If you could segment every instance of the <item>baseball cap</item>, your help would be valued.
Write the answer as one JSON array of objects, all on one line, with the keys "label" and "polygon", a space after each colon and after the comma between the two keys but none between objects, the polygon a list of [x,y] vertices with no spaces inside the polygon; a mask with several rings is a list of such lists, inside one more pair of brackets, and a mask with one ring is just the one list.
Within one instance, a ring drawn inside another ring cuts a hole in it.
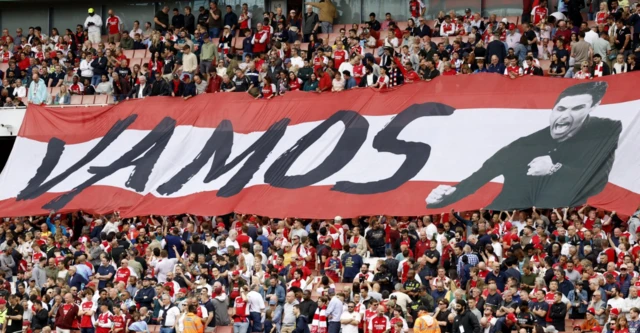
[{"label": "baseball cap", "polygon": [[178,292],[185,294],[187,293],[187,289],[185,288],[180,288]]},{"label": "baseball cap", "polygon": [[92,281],[85,285],[85,287],[96,287],[96,283]]},{"label": "baseball cap", "polygon": [[6,304],[6,300],[4,299],[0,299],[0,305]]},{"label": "baseball cap", "polygon": [[471,12],[471,9],[470,8],[466,8],[465,11],[466,12]]},{"label": "baseball cap", "polygon": [[513,313],[509,313],[506,317],[506,320],[513,322],[516,322],[517,320],[514,314]]},{"label": "baseball cap", "polygon": [[613,308],[610,310],[610,314],[616,315],[616,316],[620,314],[620,310],[617,308]]},{"label": "baseball cap", "polygon": [[544,329],[544,332],[546,333],[557,333],[558,331],[554,326],[550,325],[548,326]]},{"label": "baseball cap", "polygon": [[514,23],[510,23],[508,28],[510,29],[508,30],[513,30],[517,27],[516,26]]},{"label": "baseball cap", "polygon": [[589,308],[587,311],[587,313],[592,314],[590,315],[595,315],[595,309],[593,308]]},{"label": "baseball cap", "polygon": [[99,243],[101,241],[97,238],[95,237],[91,239],[91,242],[95,243]]},{"label": "baseball cap", "polygon": [[277,301],[273,300],[269,300],[269,305],[277,305]]},{"label": "baseball cap", "polygon": [[351,243],[350,246],[350,248],[357,248],[357,244],[353,243]]},{"label": "baseball cap", "polygon": [[221,222],[217,224],[217,227],[220,228],[226,228],[225,224]]},{"label": "baseball cap", "polygon": [[93,8],[89,8],[88,11],[89,15],[90,14],[95,12]]},{"label": "baseball cap", "polygon": [[336,221],[341,221],[342,219],[342,217],[341,216],[337,216],[333,219]]}]

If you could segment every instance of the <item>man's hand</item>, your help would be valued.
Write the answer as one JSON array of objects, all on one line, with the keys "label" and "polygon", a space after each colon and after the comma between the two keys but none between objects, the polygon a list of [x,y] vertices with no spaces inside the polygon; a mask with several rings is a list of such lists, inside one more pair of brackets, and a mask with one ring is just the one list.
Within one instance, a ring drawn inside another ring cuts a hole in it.
[{"label": "man's hand", "polygon": [[552,168],[554,167],[554,163],[552,161],[550,156],[546,155],[544,156],[536,157],[528,164],[529,168],[526,175],[533,176],[544,176],[552,174],[553,172]]},{"label": "man's hand", "polygon": [[445,196],[451,195],[451,194],[455,192],[456,188],[448,185],[440,185],[435,188],[434,188],[426,199],[426,201],[427,205],[432,204],[437,204],[443,201]]}]

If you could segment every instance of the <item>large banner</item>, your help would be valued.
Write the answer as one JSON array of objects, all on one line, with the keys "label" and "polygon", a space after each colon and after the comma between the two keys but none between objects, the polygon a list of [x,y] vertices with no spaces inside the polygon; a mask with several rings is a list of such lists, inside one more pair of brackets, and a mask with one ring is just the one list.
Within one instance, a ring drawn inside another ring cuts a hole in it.
[{"label": "large banner", "polygon": [[365,89],[323,94],[295,92],[269,100],[255,100],[243,93],[206,94],[187,101],[177,98],[157,97],[125,102],[114,106],[90,108],[50,108],[30,105],[7,165],[0,177],[0,216],[17,216],[81,210],[96,213],[120,211],[123,216],[150,214],[165,215],[181,213],[217,215],[234,211],[280,217],[330,218],[337,215],[349,217],[372,214],[418,215],[456,210],[487,209],[552,208],[587,204],[629,215],[640,205],[640,100],[629,84],[640,79],[640,74],[626,74],[599,81],[584,81],[529,77],[512,80],[493,74],[459,77],[442,77],[433,81],[407,85],[388,93]]}]

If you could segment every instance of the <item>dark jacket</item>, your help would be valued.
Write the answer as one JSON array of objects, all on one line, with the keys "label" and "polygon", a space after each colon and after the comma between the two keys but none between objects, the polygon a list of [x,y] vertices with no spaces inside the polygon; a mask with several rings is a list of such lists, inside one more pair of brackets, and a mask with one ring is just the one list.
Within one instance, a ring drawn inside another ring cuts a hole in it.
[{"label": "dark jacket", "polygon": [[119,78],[119,85],[117,84],[115,80],[114,80],[112,84],[113,86],[114,95],[128,95],[131,89],[129,82],[125,79],[123,78]]},{"label": "dark jacket", "polygon": [[43,308],[33,315],[31,323],[31,328],[35,330],[36,329],[41,329],[48,324],[48,311]]},{"label": "dark jacket", "polygon": [[560,302],[561,303],[555,303],[551,305],[549,312],[549,316],[552,320],[552,324],[556,330],[561,331],[565,331],[565,319],[567,308],[564,303]]},{"label": "dark jacket", "polygon": [[141,308],[143,306],[148,308],[146,309],[151,309],[151,307],[153,303],[153,299],[156,295],[155,289],[153,287],[149,286],[150,287],[139,289],[134,298],[135,302],[139,304],[140,304]]},{"label": "dark jacket", "polygon": [[465,312],[456,316],[454,320],[453,327],[453,333],[481,333],[482,331],[481,327],[477,318],[475,314],[465,309]]},{"label": "dark jacket", "polygon": [[192,96],[190,97],[196,96],[196,87],[194,83],[193,82],[189,82],[189,83],[184,84],[184,87],[182,96],[185,97]]},{"label": "dark jacket", "polygon": [[193,34],[195,30],[195,16],[192,14],[187,14],[189,15],[184,15],[184,25],[187,30],[190,34]]},{"label": "dark jacket", "polygon": [[57,312],[55,316],[55,326],[56,326],[62,329],[71,329],[74,321],[77,316],[79,308],[75,303],[72,303],[72,307],[65,314],[64,309],[64,304],[62,304],[58,307]]},{"label": "dark jacket", "polygon": [[172,80],[169,82],[170,94],[176,92],[175,87],[176,83],[178,85],[177,92],[175,95],[176,97],[181,96],[183,96],[184,90],[184,84],[181,80],[175,81],[177,80]]},{"label": "dark jacket", "polygon": [[425,36],[431,36],[432,32],[431,33],[431,28],[427,25],[426,24],[421,27],[419,25],[417,28],[418,32],[418,36],[421,38]]},{"label": "dark jacket", "polygon": [[[365,75],[361,80],[358,86],[361,87],[366,87],[368,86],[366,76],[368,75]],[[373,81],[374,85],[378,80],[378,77],[375,75],[373,75]]]},{"label": "dark jacket", "polygon": [[107,69],[107,58],[103,56],[104,57],[98,57],[91,62],[91,66],[93,67],[93,74],[96,75],[103,75],[108,74]]},{"label": "dark jacket", "polygon": [[502,41],[498,40],[494,40],[487,44],[486,48],[487,52],[486,58],[486,62],[491,62],[491,58],[494,54],[498,57],[500,65],[501,64],[503,64],[507,54],[506,50],[505,45]]},{"label": "dark jacket", "polygon": [[[140,84],[136,84],[130,92],[128,96],[130,98],[138,98],[138,96],[140,88]],[[152,85],[147,82],[143,90],[143,96],[149,96],[151,93],[152,87],[150,86]]]},{"label": "dark jacket", "polygon": [[169,84],[163,79],[154,82],[152,86],[150,95],[153,96],[170,96],[171,94],[171,88]]},{"label": "dark jacket", "polygon": [[308,324],[308,320],[306,316],[302,315],[300,315],[296,320],[296,327],[293,331],[292,333],[310,333],[309,327]]},{"label": "dark jacket", "polygon": [[74,275],[69,278],[68,283],[70,287],[75,287],[79,290],[82,290],[83,285],[87,284],[88,282],[81,274],[75,273]]}]

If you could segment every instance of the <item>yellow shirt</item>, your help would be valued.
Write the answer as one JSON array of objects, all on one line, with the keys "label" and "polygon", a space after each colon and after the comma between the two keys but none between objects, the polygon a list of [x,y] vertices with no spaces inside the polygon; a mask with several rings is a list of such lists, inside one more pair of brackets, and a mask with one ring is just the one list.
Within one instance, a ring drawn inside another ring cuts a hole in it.
[{"label": "yellow shirt", "polygon": [[197,315],[190,313],[189,313],[184,317],[183,321],[184,325],[183,333],[203,333],[204,331],[204,326],[201,319]]},{"label": "yellow shirt", "polygon": [[428,315],[424,315],[418,318],[417,318],[414,324],[413,333],[440,333],[440,327],[437,321],[432,317]]}]

